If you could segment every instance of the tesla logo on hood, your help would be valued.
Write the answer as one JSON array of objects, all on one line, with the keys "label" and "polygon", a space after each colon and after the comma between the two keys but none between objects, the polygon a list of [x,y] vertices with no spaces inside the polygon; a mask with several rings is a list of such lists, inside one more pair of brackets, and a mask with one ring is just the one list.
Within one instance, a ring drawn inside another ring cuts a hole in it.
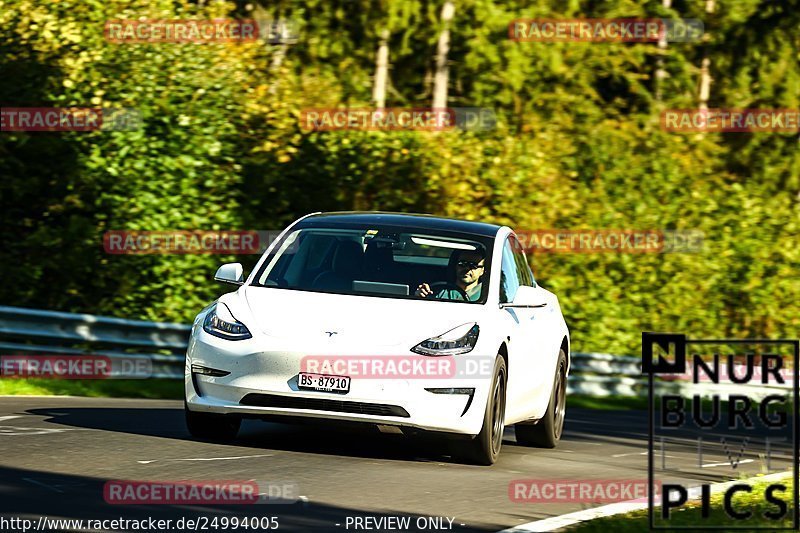
[{"label": "tesla logo on hood", "polygon": [[323,333],[326,333],[329,337],[329,338],[338,333],[339,332],[333,331],[326,331]]}]

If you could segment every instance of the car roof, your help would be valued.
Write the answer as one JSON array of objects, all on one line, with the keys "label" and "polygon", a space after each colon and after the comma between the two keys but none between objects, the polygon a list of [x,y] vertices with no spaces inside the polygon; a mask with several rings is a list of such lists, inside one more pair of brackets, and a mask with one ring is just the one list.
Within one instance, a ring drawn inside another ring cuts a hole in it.
[{"label": "car roof", "polygon": [[335,225],[340,224],[379,225],[401,226],[413,230],[437,230],[458,232],[494,238],[502,226],[480,222],[447,218],[426,214],[414,214],[372,211],[348,211],[346,212],[331,212],[314,214],[305,218],[298,223],[298,227],[306,227],[314,225],[314,222],[322,222]]}]

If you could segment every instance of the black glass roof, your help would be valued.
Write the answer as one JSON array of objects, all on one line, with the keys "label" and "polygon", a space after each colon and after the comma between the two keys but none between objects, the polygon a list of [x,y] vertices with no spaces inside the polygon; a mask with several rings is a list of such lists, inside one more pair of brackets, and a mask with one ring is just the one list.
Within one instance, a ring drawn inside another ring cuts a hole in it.
[{"label": "black glass roof", "polygon": [[372,225],[397,226],[413,230],[434,230],[460,232],[489,237],[494,237],[502,226],[480,222],[454,219],[422,214],[410,214],[386,212],[357,212],[331,212],[312,215],[304,219],[295,226],[298,229],[323,225],[329,227],[339,225],[352,225],[367,226]]}]

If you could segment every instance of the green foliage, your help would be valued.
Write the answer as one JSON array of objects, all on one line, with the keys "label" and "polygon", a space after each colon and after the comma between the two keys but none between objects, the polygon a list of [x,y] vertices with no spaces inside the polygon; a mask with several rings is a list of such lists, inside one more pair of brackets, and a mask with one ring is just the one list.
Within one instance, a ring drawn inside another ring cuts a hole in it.
[{"label": "green foliage", "polygon": [[[797,134],[696,134],[664,133],[658,124],[661,109],[696,107],[699,64],[705,52],[712,59],[712,108],[797,108],[800,104],[800,11],[795,0],[718,2],[718,13],[705,15],[701,4],[677,3],[666,13],[660,1],[586,2],[467,0],[457,2],[449,56],[451,106],[492,107],[500,118],[496,129],[485,132],[307,132],[299,124],[300,110],[308,107],[369,106],[378,35],[385,26],[391,31],[389,106],[428,107],[441,1],[364,0],[264,2],[258,9],[296,22],[301,39],[288,47],[248,44],[108,44],[102,27],[107,19],[249,16],[244,4],[141,1],[0,0],[0,96],[4,106],[81,106],[136,107],[143,113],[145,127],[135,132],[53,133],[1,133],[0,220],[3,230],[1,303],[165,321],[187,321],[222,290],[209,280],[219,262],[236,259],[253,266],[256,256],[105,255],[101,237],[106,230],[278,229],[309,211],[357,209],[431,213],[506,224],[521,230],[558,228],[695,229],[705,232],[706,251],[692,254],[603,254],[537,255],[530,258],[538,280],[559,295],[577,350],[637,354],[642,330],[684,331],[695,336],[797,337],[800,326],[800,159]],[[664,102],[656,102],[653,79],[658,51],[653,44],[589,43],[517,43],[507,39],[507,24],[515,18],[626,17],[703,17],[711,35],[707,43],[671,43],[665,56]]]},{"label": "green foliage", "polygon": [[184,395],[184,385],[182,381],[170,379],[158,379],[136,380],[129,379],[89,380],[50,379],[32,378],[28,379],[6,379],[0,380],[0,395],[35,395],[39,396],[60,395],[92,397],[113,397],[181,400]]}]

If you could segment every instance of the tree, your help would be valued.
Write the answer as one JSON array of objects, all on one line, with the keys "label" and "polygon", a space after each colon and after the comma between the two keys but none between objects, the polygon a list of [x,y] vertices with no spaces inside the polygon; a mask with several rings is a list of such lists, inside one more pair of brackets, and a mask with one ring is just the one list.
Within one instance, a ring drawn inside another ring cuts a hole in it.
[{"label": "tree", "polygon": [[388,79],[389,49],[389,29],[382,29],[380,35],[380,39],[376,56],[375,72],[373,90],[373,101],[376,108],[381,109],[385,107],[386,97],[386,91]]},{"label": "tree", "polygon": [[448,93],[448,54],[450,43],[450,27],[455,11],[455,4],[450,0],[445,0],[441,12],[440,18],[441,30],[439,35],[435,60],[435,65],[433,99],[433,103],[432,107],[435,109],[442,109],[447,107]]}]

